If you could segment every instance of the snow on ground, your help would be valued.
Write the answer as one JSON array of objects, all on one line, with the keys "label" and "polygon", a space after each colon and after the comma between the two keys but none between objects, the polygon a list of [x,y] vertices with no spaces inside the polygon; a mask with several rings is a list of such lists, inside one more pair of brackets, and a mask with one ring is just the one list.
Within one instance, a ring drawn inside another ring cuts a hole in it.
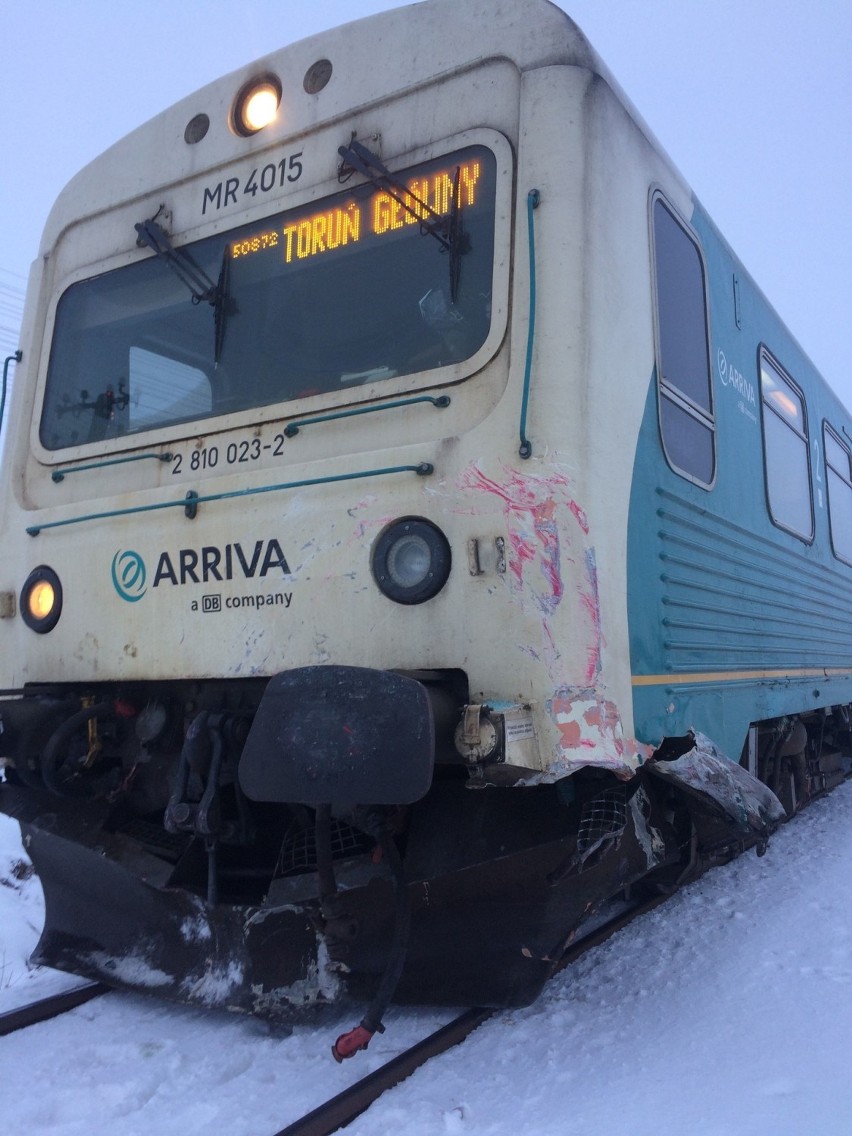
[{"label": "snow on ground", "polygon": [[29,966],[27,960],[38,939],[43,917],[43,898],[40,885],[27,858],[23,855],[18,825],[0,814],[0,1012],[22,1005],[36,998],[53,994],[80,984],[80,979],[57,972]]},{"label": "snow on ground", "polygon": [[[762,860],[751,853],[710,874],[578,962],[549,985],[541,999],[528,1009],[499,1013],[458,1048],[438,1058],[379,1101],[346,1131],[353,1136],[572,1136],[848,1136],[852,1131],[852,784],[846,784],[776,834]],[[284,1038],[251,1020],[169,1006],[135,996],[111,994],[62,1017],[0,1041],[4,1088],[0,1100],[3,1133],[66,1136],[190,1136],[215,1130],[234,1136],[270,1134],[437,1026],[447,1014],[396,1011],[367,1052],[338,1067],[328,1053],[335,1035],[355,1023],[332,1013]],[[22,857],[14,826],[3,820],[0,834],[0,1011],[40,987],[45,973],[28,973],[24,958],[36,939],[40,893],[36,882],[16,879],[12,864]]]}]

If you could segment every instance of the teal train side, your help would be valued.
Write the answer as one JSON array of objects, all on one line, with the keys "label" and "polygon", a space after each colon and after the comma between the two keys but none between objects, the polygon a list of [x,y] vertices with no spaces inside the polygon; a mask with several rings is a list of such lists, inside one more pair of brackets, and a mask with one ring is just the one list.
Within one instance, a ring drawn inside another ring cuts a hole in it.
[{"label": "teal train side", "polygon": [[[750,725],[849,703],[852,693],[852,567],[843,555],[842,523],[848,514],[850,418],[697,203],[690,224],[705,266],[716,459],[711,484],[699,484],[673,469],[665,453],[661,434],[657,372],[651,377],[634,465],[628,532],[628,580],[631,664],[637,738],[651,745],[694,728],[712,737],[731,759],[738,760],[747,748]],[[778,429],[768,386],[779,371],[802,400],[804,439],[790,430],[792,462],[767,469],[766,438]],[[798,503],[788,513],[782,497],[786,480],[801,480],[804,472],[808,483],[797,487]]]}]

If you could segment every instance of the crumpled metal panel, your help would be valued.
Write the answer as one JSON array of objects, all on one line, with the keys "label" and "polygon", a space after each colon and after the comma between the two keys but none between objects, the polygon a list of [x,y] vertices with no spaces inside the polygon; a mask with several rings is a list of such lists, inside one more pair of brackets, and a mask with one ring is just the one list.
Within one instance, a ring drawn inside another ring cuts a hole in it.
[{"label": "crumpled metal panel", "polygon": [[291,905],[270,911],[242,906],[210,906],[191,893],[175,888],[155,887],[106,855],[31,823],[21,825],[25,845],[44,888],[46,912],[43,932],[32,961],[110,984],[202,1006],[283,1016],[340,999],[343,992],[339,968],[332,964],[312,905]]},{"label": "crumpled metal panel", "polygon": [[693,732],[694,746],[686,753],[674,760],[653,760],[646,765],[648,773],[666,780],[732,822],[741,836],[756,836],[764,840],[786,816],[785,808],[770,788],[751,775],[746,769],[729,759],[704,734]]}]

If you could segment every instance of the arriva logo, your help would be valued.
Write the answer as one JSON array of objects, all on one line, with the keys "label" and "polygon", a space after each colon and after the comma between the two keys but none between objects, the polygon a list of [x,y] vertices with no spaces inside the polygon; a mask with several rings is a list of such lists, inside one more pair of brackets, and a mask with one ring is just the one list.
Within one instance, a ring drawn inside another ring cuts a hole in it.
[{"label": "arriva logo", "polygon": [[127,602],[137,602],[145,594],[147,573],[143,559],[137,552],[119,550],[113,558],[111,571],[113,584],[119,596]]}]

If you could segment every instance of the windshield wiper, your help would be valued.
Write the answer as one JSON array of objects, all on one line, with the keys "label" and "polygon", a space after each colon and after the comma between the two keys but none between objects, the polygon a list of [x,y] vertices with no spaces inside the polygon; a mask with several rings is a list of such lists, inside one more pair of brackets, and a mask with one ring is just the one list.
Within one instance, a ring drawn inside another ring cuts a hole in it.
[{"label": "windshield wiper", "polygon": [[450,297],[452,303],[456,303],[460,271],[461,255],[469,251],[470,244],[469,239],[464,232],[460,200],[460,167],[457,167],[453,185],[452,201],[447,222],[449,249]]},{"label": "windshield wiper", "polygon": [[219,288],[193,260],[186,252],[175,248],[165,231],[153,218],[134,225],[137,235],[137,246],[150,248],[158,257],[162,259],[189,290],[194,304],[206,302],[216,306]]},{"label": "windshield wiper", "polygon": [[455,303],[457,296],[461,256],[468,251],[469,243],[463,230],[459,191],[460,167],[456,171],[449,214],[445,216],[440,214],[419,197],[407,186],[393,175],[376,155],[353,137],[349,145],[338,147],[338,153],[349,167],[389,194],[407,213],[419,222],[421,232],[434,237],[449,256],[451,302]]},{"label": "windshield wiper", "polygon": [[189,290],[193,304],[208,303],[214,308],[214,363],[219,363],[224,338],[226,319],[232,307],[228,291],[230,246],[225,246],[218,280],[215,284],[185,251],[174,247],[164,229],[153,218],[135,224],[138,247],[149,247],[172,271]]},{"label": "windshield wiper", "polygon": [[212,302],[214,306],[214,364],[219,364],[225,333],[226,318],[237,308],[229,294],[230,255],[231,249],[230,245],[226,244],[223,253],[221,268],[215,290],[215,296]]}]

